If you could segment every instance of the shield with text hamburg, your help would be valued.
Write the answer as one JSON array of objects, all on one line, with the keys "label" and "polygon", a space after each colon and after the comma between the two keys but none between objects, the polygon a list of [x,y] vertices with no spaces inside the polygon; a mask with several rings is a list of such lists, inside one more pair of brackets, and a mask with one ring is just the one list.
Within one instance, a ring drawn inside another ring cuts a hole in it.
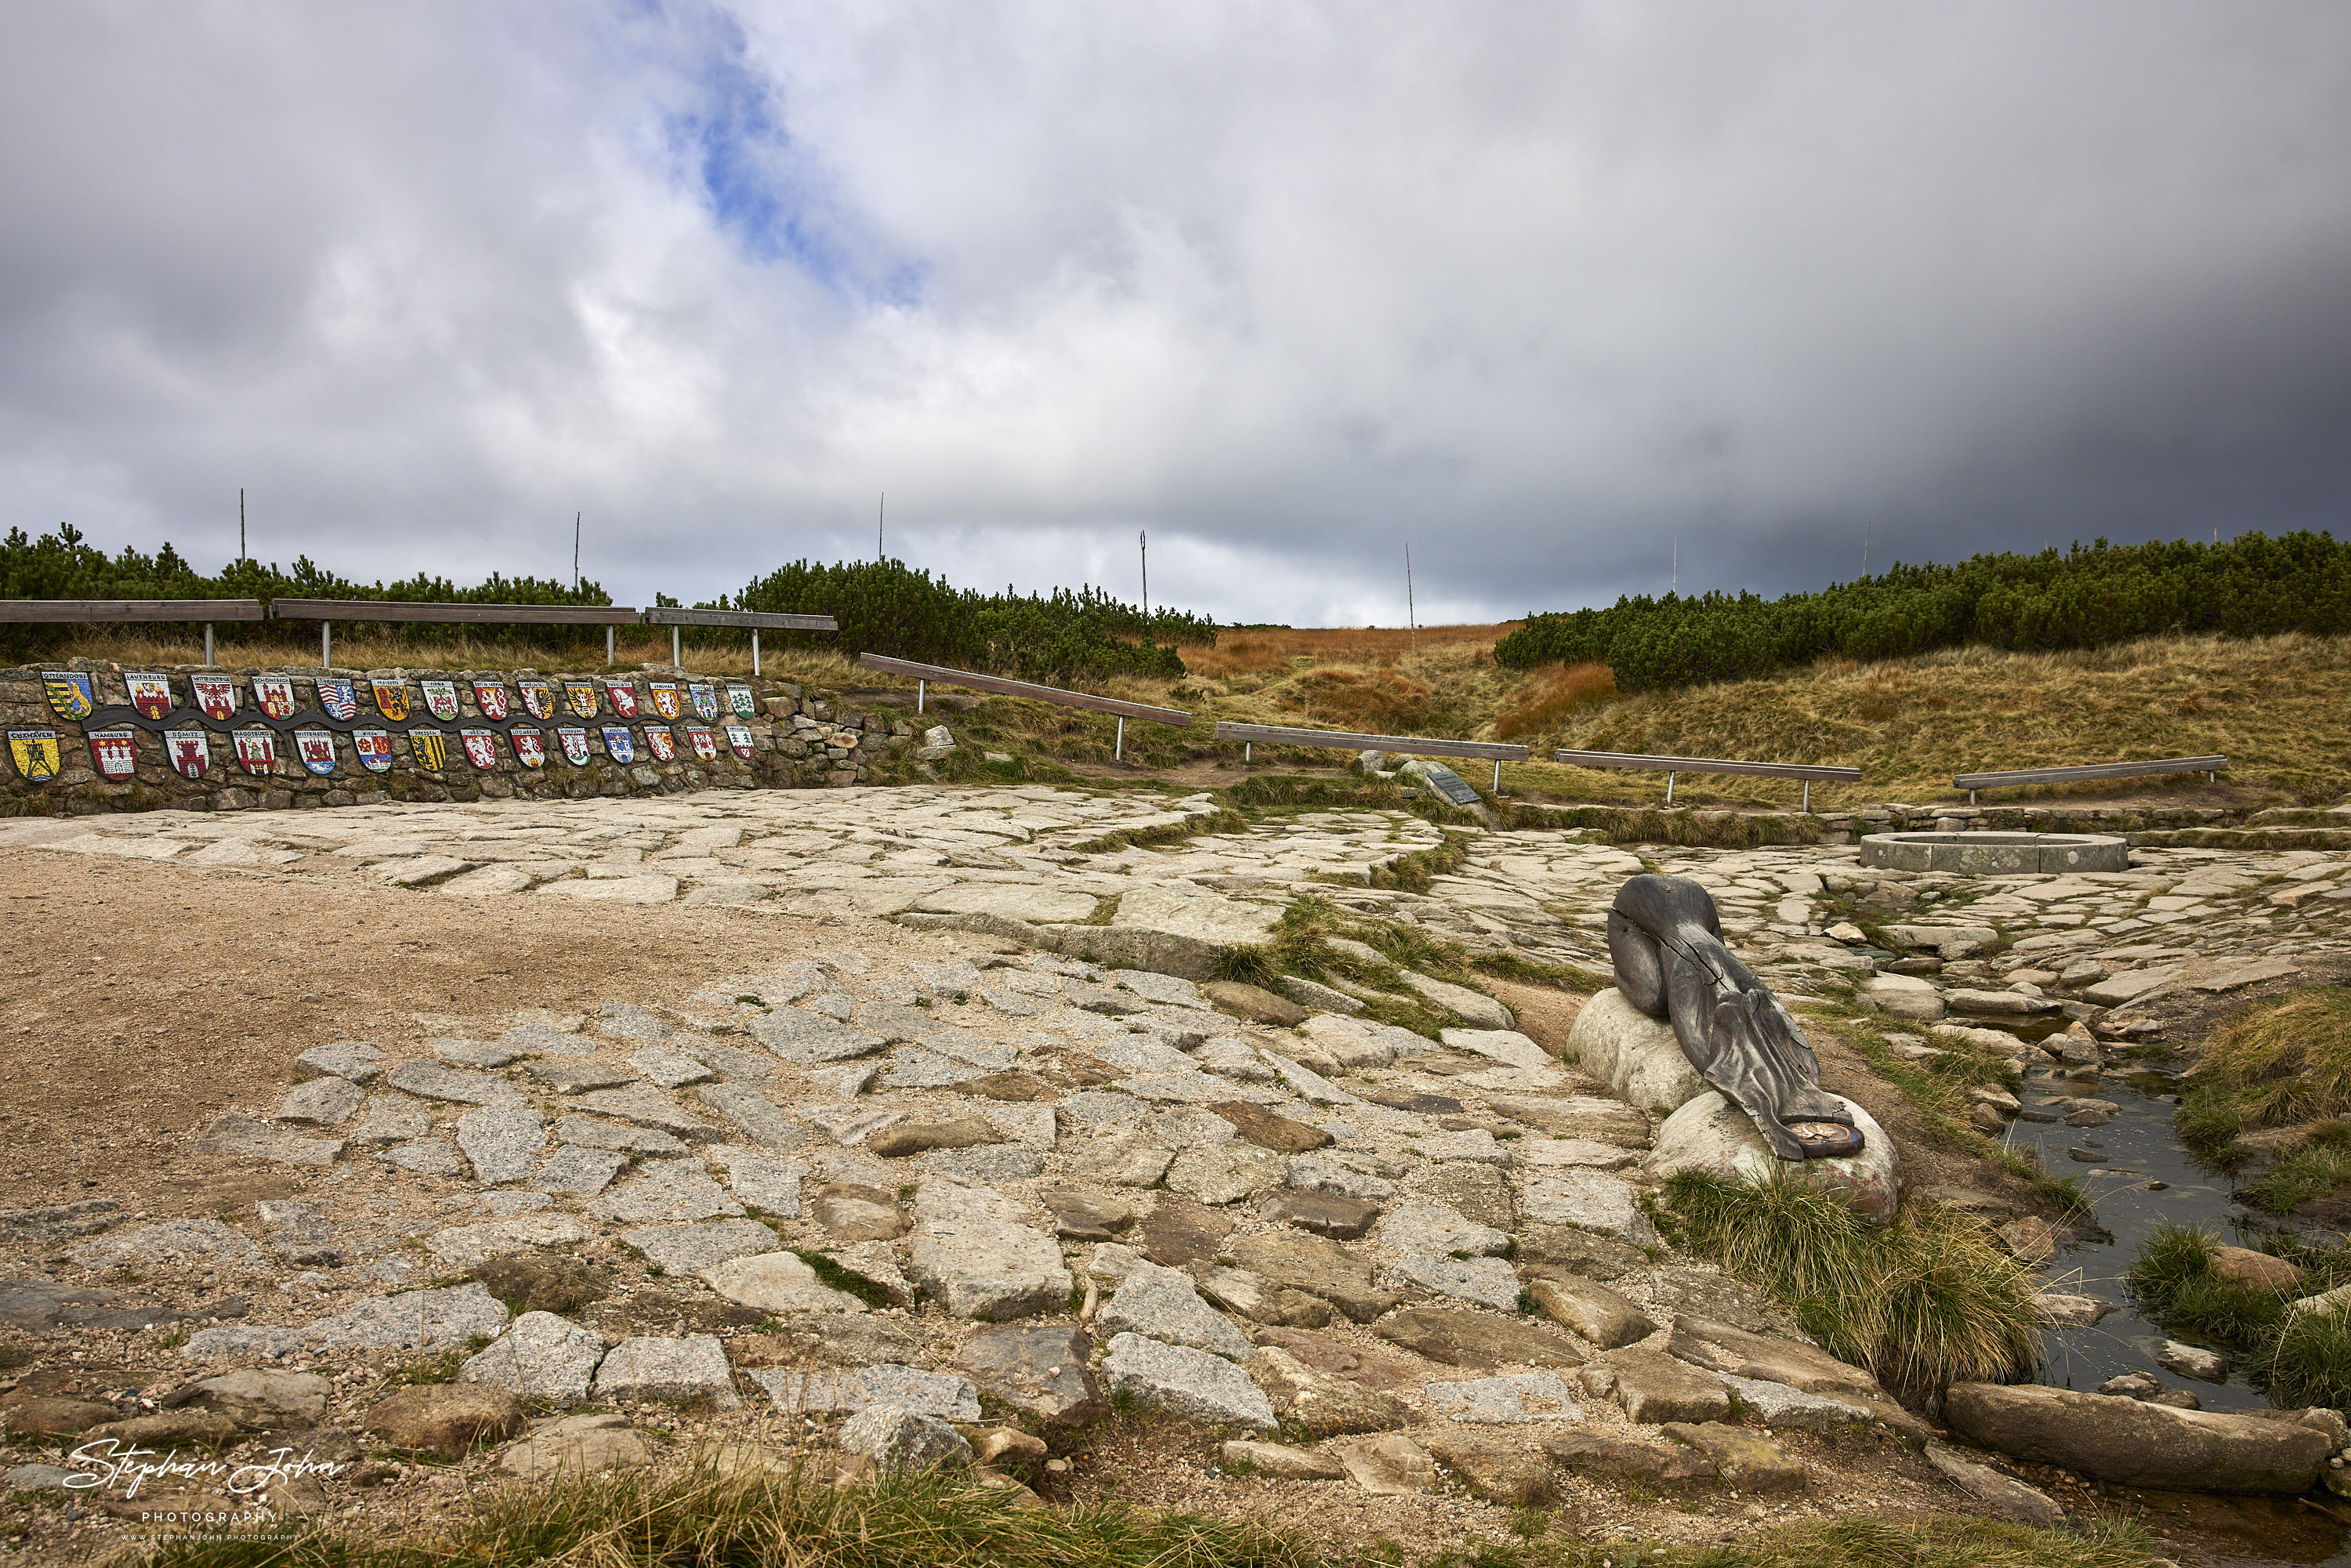
[{"label": "shield with text hamburg", "polygon": [[164,737],[167,755],[175,770],[189,779],[201,779],[207,776],[209,766],[209,747],[207,733],[201,729],[166,731]]},{"label": "shield with text hamburg", "polygon": [[279,719],[290,718],[297,710],[295,689],[291,679],[284,676],[255,676],[251,684],[256,703],[267,716]]},{"label": "shield with text hamburg", "polygon": [[465,729],[461,732],[462,746],[468,759],[478,769],[490,770],[497,767],[496,732],[485,729]]},{"label": "shield with text hamburg", "polygon": [[392,763],[392,747],[390,733],[382,729],[362,727],[350,732],[355,756],[365,769],[372,773],[387,772]]},{"label": "shield with text hamburg", "polygon": [[89,732],[88,737],[94,763],[99,774],[110,780],[125,780],[134,776],[136,764],[135,730],[122,728]]},{"label": "shield with text hamburg", "polygon": [[420,769],[437,772],[447,767],[448,758],[445,737],[440,730],[428,727],[410,728],[407,733],[413,765]]},{"label": "shield with text hamburg", "polygon": [[551,685],[544,680],[523,679],[516,683],[523,709],[532,717],[543,722],[555,716],[558,704]]},{"label": "shield with text hamburg", "polygon": [[43,672],[42,680],[44,689],[52,708],[61,719],[77,722],[89,716],[94,710],[95,705],[91,676],[85,672]]},{"label": "shield with text hamburg", "polygon": [[169,677],[155,674],[126,674],[124,680],[131,705],[141,716],[152,721],[161,721],[171,712],[174,705]]},{"label": "shield with text hamburg", "polygon": [[475,678],[473,683],[477,708],[484,718],[500,722],[507,718],[510,711],[507,689],[502,681]]},{"label": "shield with text hamburg", "polygon": [[683,709],[679,690],[674,683],[661,682],[651,682],[648,685],[649,699],[655,713],[664,720],[674,720],[682,716]]},{"label": "shield with text hamburg", "polygon": [[570,713],[581,718],[594,717],[599,710],[596,688],[590,682],[567,682],[564,686],[566,706]]},{"label": "shield with text hamburg", "polygon": [[699,718],[707,721],[718,717],[719,706],[716,690],[712,685],[696,683],[689,685],[688,695],[692,709]]},{"label": "shield with text hamburg", "polygon": [[231,677],[197,675],[190,677],[197,706],[204,716],[216,721],[225,721],[234,716],[237,706],[235,685]]},{"label": "shield with text hamburg", "polygon": [[256,727],[237,730],[234,736],[235,755],[247,774],[264,776],[275,773],[277,759],[275,733],[266,728]]},{"label": "shield with text hamburg", "polygon": [[606,726],[601,727],[601,737],[606,753],[612,761],[625,765],[634,761],[634,746],[631,731],[624,726]]},{"label": "shield with text hamburg", "polygon": [[726,698],[729,707],[737,717],[747,720],[756,716],[756,698],[749,686],[738,684],[731,684],[726,688]]},{"label": "shield with text hamburg", "polygon": [[424,702],[432,716],[445,721],[456,719],[459,715],[459,704],[455,682],[448,680],[428,680],[420,681]]},{"label": "shield with text hamburg", "polygon": [[713,731],[707,726],[691,725],[686,727],[687,741],[695,758],[705,762],[715,760],[718,754],[718,747]]},{"label": "shield with text hamburg", "polygon": [[410,711],[405,682],[375,680],[371,683],[375,704],[380,713],[387,721],[397,723],[405,720]]},{"label": "shield with text hamburg", "polygon": [[518,761],[525,768],[536,769],[543,768],[546,758],[542,731],[528,727],[517,727],[509,732],[509,738]]},{"label": "shield with text hamburg", "polygon": [[319,706],[330,717],[340,722],[349,722],[356,717],[358,707],[353,682],[346,678],[321,677],[314,684]]},{"label": "shield with text hamburg", "polygon": [[579,727],[558,727],[557,735],[559,747],[567,762],[574,766],[584,766],[590,758],[590,745],[586,730]]},{"label": "shield with text hamburg", "polygon": [[674,761],[676,751],[674,734],[668,727],[650,724],[644,727],[644,734],[649,752],[654,760],[664,762]]},{"label": "shield with text hamburg", "polygon": [[755,746],[753,734],[747,726],[730,724],[725,727],[729,747],[738,758],[747,760],[754,755]]},{"label": "shield with text hamburg", "polygon": [[331,775],[337,768],[337,760],[332,732],[318,728],[303,728],[294,733],[295,755],[308,773],[319,776]]},{"label": "shield with text hamburg", "polygon": [[633,684],[622,682],[608,682],[606,685],[606,697],[614,715],[625,719],[633,719],[639,716],[639,705]]},{"label": "shield with text hamburg", "polygon": [[18,772],[27,782],[39,783],[56,779],[62,768],[62,750],[57,732],[47,728],[9,729],[7,733],[10,758]]}]

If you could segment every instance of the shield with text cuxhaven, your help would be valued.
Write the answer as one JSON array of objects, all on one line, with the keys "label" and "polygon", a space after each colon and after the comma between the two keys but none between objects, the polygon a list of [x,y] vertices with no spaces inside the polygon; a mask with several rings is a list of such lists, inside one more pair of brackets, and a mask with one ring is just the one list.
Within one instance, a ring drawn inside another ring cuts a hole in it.
[{"label": "shield with text cuxhaven", "polygon": [[468,760],[480,770],[490,770],[497,767],[496,731],[467,728],[460,731],[463,748]]},{"label": "shield with text cuxhaven", "polygon": [[235,748],[238,760],[248,774],[266,776],[275,773],[277,759],[274,732],[265,727],[254,727],[235,731]]},{"label": "shield with text cuxhaven", "polygon": [[62,768],[62,749],[56,730],[44,728],[11,729],[7,732],[10,757],[18,773],[28,782],[40,783],[55,779]]},{"label": "shield with text cuxhaven", "polygon": [[110,780],[125,780],[134,776],[136,762],[135,730],[127,728],[89,731],[88,737],[94,765],[101,775]]},{"label": "shield with text cuxhaven", "polygon": [[686,737],[695,758],[705,762],[715,760],[719,753],[716,736],[708,727],[701,725],[688,725],[686,728]]},{"label": "shield with text cuxhaven", "polygon": [[747,760],[754,755],[755,745],[752,732],[747,726],[730,724],[725,727],[729,747],[738,758]]},{"label": "shield with text cuxhaven", "polygon": [[664,720],[674,720],[682,716],[683,709],[679,690],[674,683],[662,682],[649,682],[648,694],[651,705],[656,714]]},{"label": "shield with text cuxhaven", "polygon": [[319,776],[331,775],[336,769],[337,762],[332,732],[320,728],[303,728],[296,731],[293,737],[296,756],[307,772]]},{"label": "shield with text cuxhaven", "polygon": [[523,709],[530,716],[542,722],[554,717],[557,710],[557,701],[550,682],[535,679],[521,679],[516,683]]},{"label": "shield with text cuxhaven", "polygon": [[633,761],[635,753],[632,732],[625,726],[606,726],[601,727],[601,737],[606,753],[612,761],[625,765]]},{"label": "shield with text cuxhaven", "polygon": [[568,710],[576,716],[587,718],[595,716],[599,711],[597,689],[592,683],[584,681],[567,681],[564,685],[565,700]]},{"label": "shield with text cuxhaven", "polygon": [[614,715],[625,719],[635,719],[639,713],[639,705],[633,684],[626,682],[606,682],[606,698]]},{"label": "shield with text cuxhaven", "polygon": [[205,716],[217,721],[225,721],[234,716],[237,707],[235,685],[231,677],[196,675],[190,678],[196,704]]},{"label": "shield with text cuxhaven", "polygon": [[424,702],[429,712],[435,718],[446,721],[457,718],[460,711],[455,681],[427,679],[420,682]]},{"label": "shield with text cuxhaven", "polygon": [[749,686],[738,684],[729,684],[726,692],[728,706],[737,717],[747,720],[756,716],[756,698]]},{"label": "shield with text cuxhaven", "polygon": [[340,722],[349,722],[356,717],[358,707],[353,682],[346,678],[319,677],[314,685],[319,706],[332,718]]},{"label": "shield with text cuxhaven", "polygon": [[361,727],[350,732],[355,756],[365,769],[372,773],[383,773],[391,768],[393,758],[392,738],[388,731],[379,728]]},{"label": "shield with text cuxhaven", "polygon": [[579,727],[559,727],[557,733],[559,745],[566,761],[574,766],[583,766],[590,760],[590,746],[586,730]]},{"label": "shield with text cuxhaven", "polygon": [[372,680],[371,684],[375,705],[384,719],[396,723],[406,719],[410,711],[406,684],[401,681]]},{"label": "shield with text cuxhaven", "polygon": [[207,733],[201,729],[166,731],[164,737],[168,758],[176,771],[189,779],[201,779],[206,777],[209,768],[209,746]]},{"label": "shield with text cuxhaven", "polygon": [[483,717],[494,721],[502,721],[507,717],[510,711],[507,689],[502,680],[476,678],[472,683],[478,710]]},{"label": "shield with text cuxhaven", "polygon": [[251,684],[255,701],[264,714],[272,718],[281,719],[292,717],[297,708],[294,685],[290,678],[282,676],[255,676]]},{"label": "shield with text cuxhaven", "polygon": [[716,718],[719,712],[719,704],[715,687],[711,684],[698,683],[688,685],[688,695],[691,707],[697,716],[705,721]]},{"label": "shield with text cuxhaven", "polygon": [[86,673],[45,671],[42,677],[44,690],[53,710],[61,719],[77,722],[88,717],[94,710],[95,705],[91,676]]},{"label": "shield with text cuxhaven", "polygon": [[132,706],[141,716],[152,721],[160,721],[170,713],[174,705],[169,677],[157,674],[126,674],[124,677],[127,692]]},{"label": "shield with text cuxhaven", "polygon": [[436,728],[423,727],[408,729],[407,734],[413,765],[420,769],[438,772],[446,767],[448,758],[444,735]]},{"label": "shield with text cuxhaven", "polygon": [[509,731],[509,738],[518,761],[525,768],[536,769],[543,768],[546,758],[542,731],[523,725]]},{"label": "shield with text cuxhaven", "polygon": [[666,726],[647,724],[643,728],[649,753],[654,761],[666,762],[674,760],[676,753],[674,733]]}]

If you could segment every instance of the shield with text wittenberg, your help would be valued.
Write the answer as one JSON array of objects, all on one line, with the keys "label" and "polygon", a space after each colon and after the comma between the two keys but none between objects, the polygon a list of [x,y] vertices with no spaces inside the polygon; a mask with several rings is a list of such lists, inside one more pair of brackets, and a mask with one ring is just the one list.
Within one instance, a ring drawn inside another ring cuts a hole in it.
[{"label": "shield with text wittenberg", "polygon": [[307,728],[295,731],[294,737],[296,756],[308,773],[319,776],[331,775],[337,768],[337,758],[331,732],[324,729]]}]

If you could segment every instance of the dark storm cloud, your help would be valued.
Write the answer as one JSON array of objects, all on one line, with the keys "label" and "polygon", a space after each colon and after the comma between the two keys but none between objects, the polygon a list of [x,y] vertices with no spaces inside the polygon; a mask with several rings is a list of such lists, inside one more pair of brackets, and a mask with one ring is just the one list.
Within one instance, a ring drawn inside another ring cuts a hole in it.
[{"label": "dark storm cloud", "polygon": [[587,569],[625,600],[723,592],[789,555],[870,554],[877,494],[890,491],[890,549],[977,584],[1136,583],[1135,531],[1151,529],[1154,597],[1234,618],[1395,622],[1409,540],[1424,621],[1501,615],[1664,588],[1678,544],[1682,587],[1785,591],[1886,562],[2064,542],[2341,525],[2351,476],[2351,14],[2333,5],[653,5],[327,8],[216,2],[21,8],[0,66],[0,488],[13,526],[73,520],[102,543],[174,541],[207,564],[234,550],[235,489],[252,491],[256,553],[371,573],[568,570],[571,513],[588,514]]}]

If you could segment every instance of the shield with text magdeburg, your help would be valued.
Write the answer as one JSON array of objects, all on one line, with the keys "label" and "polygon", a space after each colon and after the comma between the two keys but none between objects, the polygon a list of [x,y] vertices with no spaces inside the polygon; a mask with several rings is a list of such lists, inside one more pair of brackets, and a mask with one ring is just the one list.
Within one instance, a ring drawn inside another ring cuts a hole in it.
[{"label": "shield with text magdeburg", "polygon": [[206,717],[224,722],[234,716],[237,707],[236,689],[234,680],[226,676],[196,675],[189,677],[197,706]]},{"label": "shield with text magdeburg", "polygon": [[535,679],[522,679],[516,682],[523,710],[532,717],[543,722],[556,716],[558,703],[550,682]]},{"label": "shield with text magdeburg", "polygon": [[134,674],[124,675],[126,689],[132,706],[143,717],[152,721],[161,721],[172,711],[174,703],[169,677],[159,674]]},{"label": "shield with text magdeburg", "polygon": [[392,767],[393,758],[392,738],[388,731],[379,728],[361,727],[351,730],[350,735],[355,755],[363,768],[372,773],[383,773]]},{"label": "shield with text magdeburg", "polygon": [[606,726],[601,727],[601,738],[607,756],[614,762],[625,765],[634,761],[635,750],[632,733],[625,726]]},{"label": "shield with text magdeburg", "polygon": [[135,730],[128,728],[91,731],[87,737],[96,768],[102,776],[110,780],[120,781],[134,777],[136,763]]},{"label": "shield with text magdeburg", "polygon": [[292,717],[297,708],[295,690],[291,678],[283,676],[255,676],[251,684],[255,701],[264,714],[272,718],[281,719]]},{"label": "shield with text magdeburg", "polygon": [[496,731],[469,728],[460,731],[463,748],[469,761],[479,769],[489,770],[497,767]]},{"label": "shield with text magdeburg", "polygon": [[167,755],[174,769],[185,778],[199,780],[206,777],[209,768],[209,746],[207,733],[201,729],[166,731],[164,737]]},{"label": "shield with text magdeburg", "polygon": [[428,679],[420,682],[424,702],[431,716],[446,722],[459,717],[459,703],[455,681]]},{"label": "shield with text magdeburg", "polygon": [[567,762],[574,766],[584,766],[590,758],[590,743],[585,728],[579,727],[559,727],[557,733],[559,747]]},{"label": "shield with text magdeburg", "polygon": [[429,727],[410,728],[406,733],[413,766],[420,769],[439,772],[447,767],[448,758],[445,737],[439,729]]},{"label": "shield with text magdeburg", "polygon": [[353,683],[348,678],[319,677],[314,685],[319,706],[332,718],[340,722],[349,722],[356,717],[358,707]]},{"label": "shield with text magdeburg", "polygon": [[676,750],[674,732],[666,726],[648,724],[643,728],[649,753],[654,761],[666,762],[674,760]]},{"label": "shield with text magdeburg", "polygon": [[543,768],[546,758],[542,731],[527,726],[519,726],[509,731],[509,740],[521,765],[527,768],[537,769]]},{"label": "shield with text magdeburg", "polygon": [[371,684],[374,701],[379,712],[386,721],[397,723],[406,719],[410,712],[406,683],[400,681],[372,680]]},{"label": "shield with text magdeburg", "polygon": [[707,726],[689,724],[686,727],[686,737],[694,756],[698,759],[705,762],[715,760],[719,753],[715,734]]},{"label": "shield with text magdeburg", "polygon": [[274,774],[277,762],[275,733],[266,727],[253,727],[235,731],[234,737],[235,753],[240,763],[248,774],[262,776]]},{"label": "shield with text magdeburg", "polygon": [[729,747],[739,758],[747,761],[754,755],[755,744],[753,734],[749,727],[744,725],[730,724],[725,727]]},{"label": "shield with text magdeburg", "polygon": [[43,783],[57,778],[62,768],[62,749],[57,732],[47,728],[11,729],[7,733],[10,757],[17,771],[27,782]]},{"label": "shield with text magdeburg", "polygon": [[510,710],[507,688],[501,680],[475,678],[472,683],[478,710],[484,718],[494,721],[502,721],[507,717]]},{"label": "shield with text magdeburg", "polygon": [[332,774],[338,767],[332,732],[320,728],[303,728],[296,731],[293,737],[296,756],[304,768],[312,775],[324,776]]},{"label": "shield with text magdeburg", "polygon": [[92,676],[85,673],[67,671],[45,671],[42,675],[43,688],[52,708],[61,719],[77,722],[89,716],[95,707]]}]

